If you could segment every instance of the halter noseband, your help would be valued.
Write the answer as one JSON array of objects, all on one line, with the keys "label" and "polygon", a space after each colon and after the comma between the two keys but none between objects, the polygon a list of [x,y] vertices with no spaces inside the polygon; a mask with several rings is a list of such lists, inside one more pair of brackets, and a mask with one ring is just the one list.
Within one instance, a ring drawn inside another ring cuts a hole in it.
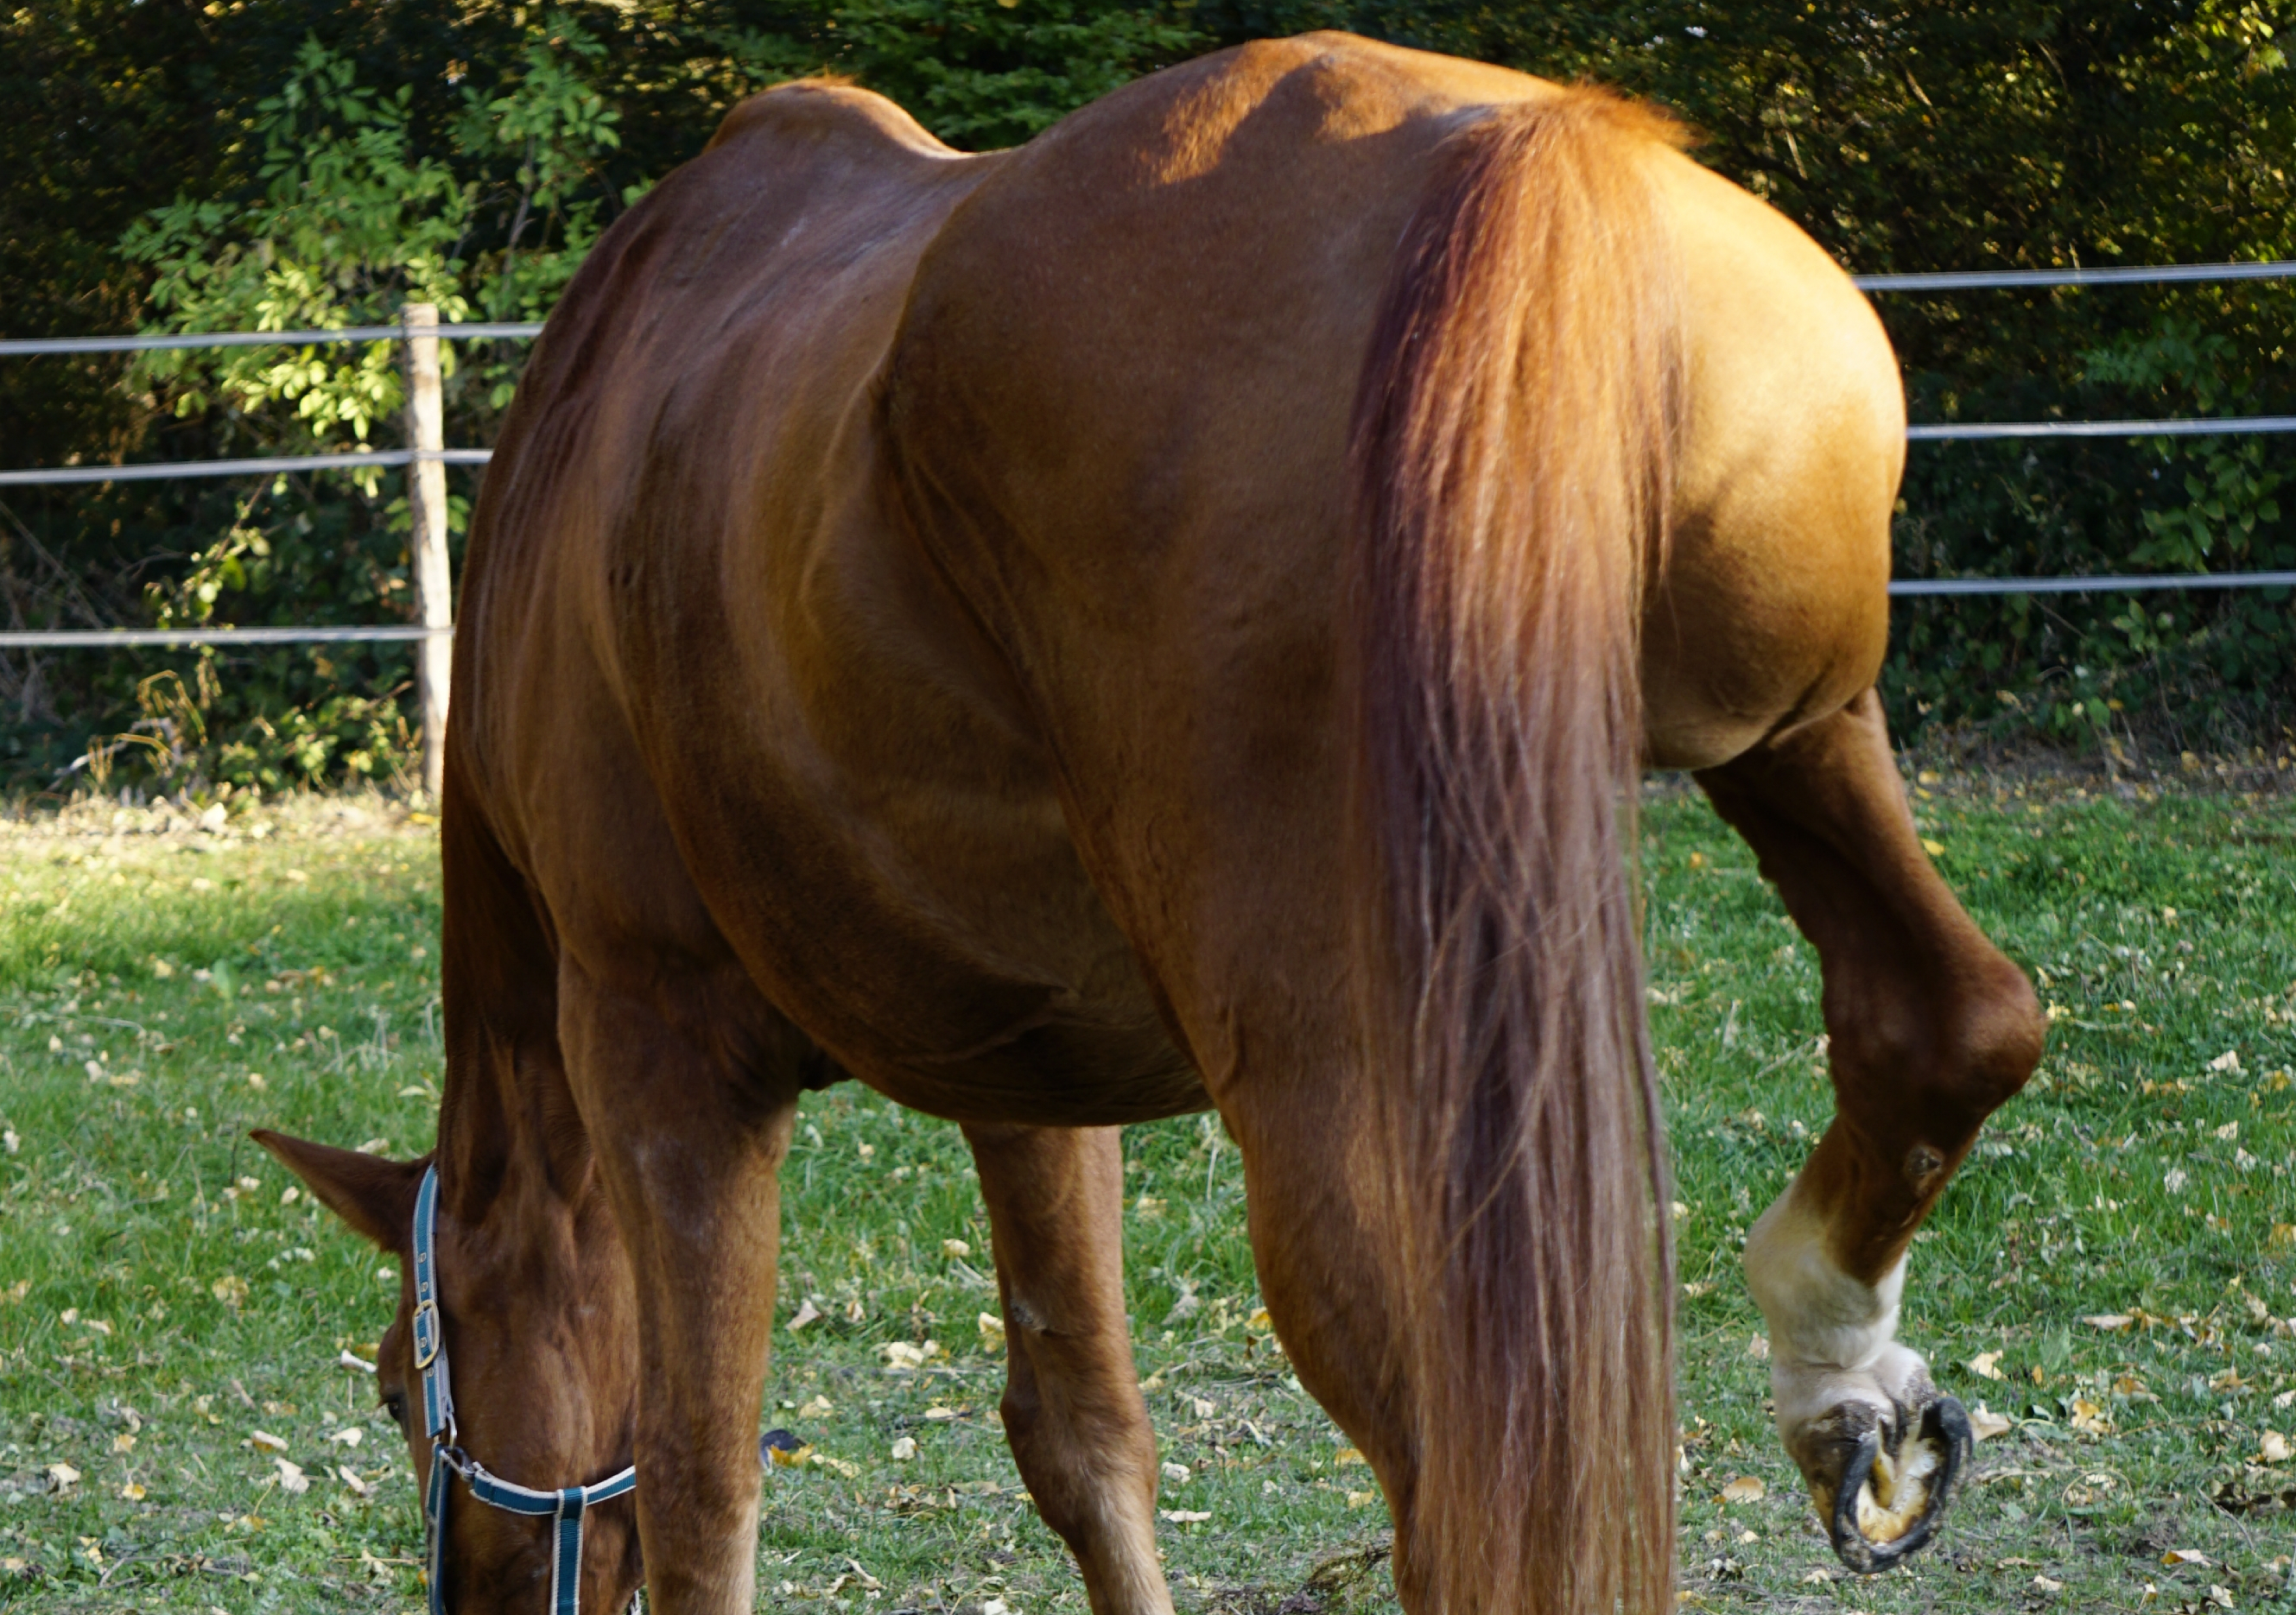
[{"label": "halter noseband", "polygon": [[437,1298],[435,1238],[438,1176],[435,1165],[427,1168],[419,1189],[413,1223],[413,1255],[415,1301],[411,1327],[415,1367],[419,1373],[427,1438],[431,1445],[431,1464],[424,1497],[430,1615],[446,1615],[442,1578],[450,1472],[462,1477],[475,1499],[506,1512],[554,1521],[550,1607],[554,1615],[578,1615],[584,1515],[589,1505],[622,1496],[635,1488],[635,1465],[627,1466],[601,1483],[539,1492],[498,1479],[461,1449],[449,1387],[447,1360]]}]

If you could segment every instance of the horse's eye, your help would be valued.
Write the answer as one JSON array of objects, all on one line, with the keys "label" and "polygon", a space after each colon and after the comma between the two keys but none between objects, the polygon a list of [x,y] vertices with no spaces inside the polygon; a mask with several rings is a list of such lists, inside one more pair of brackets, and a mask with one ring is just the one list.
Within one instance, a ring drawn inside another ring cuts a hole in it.
[{"label": "horse's eye", "polygon": [[382,1401],[385,1409],[403,1431],[406,1427],[406,1398],[402,1391],[388,1391],[383,1395]]}]

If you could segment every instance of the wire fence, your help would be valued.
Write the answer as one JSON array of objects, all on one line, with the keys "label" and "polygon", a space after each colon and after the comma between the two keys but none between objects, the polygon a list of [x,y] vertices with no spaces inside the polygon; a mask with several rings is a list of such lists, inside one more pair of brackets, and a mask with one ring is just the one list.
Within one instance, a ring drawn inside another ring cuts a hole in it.
[{"label": "wire fence", "polygon": [[[224,460],[0,470],[0,488],[243,476],[487,464],[493,451],[427,442],[417,421],[410,447]],[[419,324],[411,320],[394,324],[302,330],[0,340],[0,358],[260,346],[299,347],[373,341],[527,340],[540,334],[539,323]],[[2251,263],[1871,275],[1852,277],[1867,292],[1927,295],[1969,291],[2296,279],[2296,260]],[[130,647],[442,640],[452,635],[451,622],[416,625],[152,629],[149,630],[0,630],[0,649]],[[2127,421],[1947,422],[1912,424],[1906,437],[1915,442],[2016,439],[2181,438],[2296,433],[2296,415]],[[2296,571],[1897,580],[1889,585],[1892,597],[2076,594],[2296,587]]]}]

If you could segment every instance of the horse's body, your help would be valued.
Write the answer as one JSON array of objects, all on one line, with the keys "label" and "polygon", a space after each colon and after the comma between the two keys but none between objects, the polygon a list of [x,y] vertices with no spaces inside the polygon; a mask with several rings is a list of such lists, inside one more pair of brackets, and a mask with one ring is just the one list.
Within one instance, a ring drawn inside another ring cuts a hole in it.
[{"label": "horse's body", "polygon": [[[1607,98],[1497,70],[1324,35],[1214,57],[1131,86],[1014,152],[958,158],[873,95],[807,84],[758,96],[603,241],[551,319],[489,470],[463,585],[446,799],[447,1086],[439,1125],[440,1261],[466,1445],[497,1472],[539,1486],[594,1479],[636,1455],[644,1572],[661,1611],[749,1609],[756,1507],[755,1423],[772,1316],[779,1165],[797,1093],[842,1070],[905,1103],[966,1123],[991,1215],[1013,1357],[1006,1424],[1038,1508],[1077,1549],[1096,1611],[1168,1611],[1152,1540],[1155,1463],[1122,1317],[1114,1125],[1216,1105],[1243,1153],[1263,1291],[1303,1379],[1374,1462],[1398,1519],[1400,1589],[1416,1610],[1660,1608],[1670,1579],[1672,1446],[1662,1218],[1620,803],[1639,762],[1698,769],[1824,955],[1841,1117],[1749,1251],[1776,1342],[1781,1426],[1852,1561],[1885,1562],[1924,1536],[1943,1496],[1889,1482],[1952,1447],[1920,1360],[1890,1343],[1903,1248],[1972,1138],[2038,1053],[2030,991],[1961,914],[1920,855],[1868,688],[1880,662],[1903,410],[1887,342],[1847,279],[1788,222],[1677,154],[1657,122]],[[448,1558],[458,1610],[538,1599],[540,1534],[463,1509]],[[356,1226],[403,1246],[410,1170],[271,1140]],[[641,1572],[636,1540],[603,1508],[584,1585],[618,1602]],[[405,1383],[403,1327],[386,1341],[386,1383]]]}]

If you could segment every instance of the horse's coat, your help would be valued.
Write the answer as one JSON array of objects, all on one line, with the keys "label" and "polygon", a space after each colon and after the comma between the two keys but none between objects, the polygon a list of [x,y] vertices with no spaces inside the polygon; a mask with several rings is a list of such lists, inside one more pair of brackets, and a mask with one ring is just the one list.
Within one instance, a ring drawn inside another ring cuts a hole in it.
[{"label": "horse's coat", "polygon": [[[757,1496],[754,1434],[773,1312],[779,1168],[798,1092],[842,1072],[967,1128],[991,1217],[1012,1359],[1006,1428],[1039,1510],[1077,1550],[1095,1611],[1167,1615],[1152,1535],[1156,1463],[1122,1316],[1116,1124],[1216,1105],[1242,1152],[1263,1291],[1301,1377],[1372,1461],[1397,1518],[1398,1587],[1414,1611],[1661,1609],[1670,1597],[1673,1458],[1662,1197],[1623,823],[1640,762],[1695,769],[1823,953],[1840,1115],[1749,1256],[1775,1340],[1780,1426],[1852,1562],[1882,1564],[1925,1537],[1943,1496],[1890,1481],[1940,1457],[1936,1390],[1892,1335],[1904,1249],[1987,1114],[2030,1071],[2040,1037],[2030,989],[1961,914],[1919,851],[1874,699],[1904,414],[1887,341],[1846,278],[1787,221],[1678,154],[1662,122],[1601,94],[1326,34],[1213,56],[1128,86],[1013,152],[958,158],[865,92],[804,83],[757,96],[600,242],[540,340],[488,476],[463,581],[445,806],[447,1085],[439,1123],[440,1262],[467,1447],[496,1472],[560,1486],[638,1463],[636,1521],[600,1509],[583,1594],[607,1608],[644,1577],[664,1613],[750,1607]],[[545,1544],[466,1508],[446,1554],[455,1610],[533,1607]],[[357,1228],[402,1243],[416,1167],[266,1137]],[[404,1320],[383,1342],[385,1387],[406,1384]]]}]

